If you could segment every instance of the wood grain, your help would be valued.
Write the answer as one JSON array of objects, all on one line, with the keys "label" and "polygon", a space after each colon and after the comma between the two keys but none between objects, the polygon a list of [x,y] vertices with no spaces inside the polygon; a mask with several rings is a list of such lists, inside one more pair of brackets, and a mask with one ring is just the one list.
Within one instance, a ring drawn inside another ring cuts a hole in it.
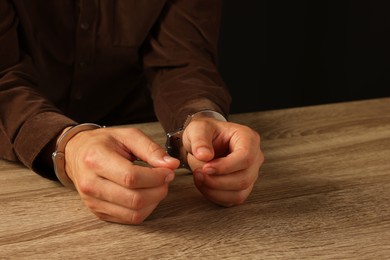
[{"label": "wood grain", "polygon": [[[390,98],[370,100],[270,111],[232,115],[230,120],[251,126],[261,133],[265,162],[260,172],[260,177],[253,192],[245,204],[234,208],[221,208],[206,201],[194,187],[191,174],[185,171],[178,171],[178,175],[171,185],[169,195],[143,225],[131,226],[108,223],[96,219],[82,204],[77,194],[62,187],[57,183],[43,178],[17,164],[0,160],[0,259],[222,259],[389,259],[390,252]],[[158,123],[136,125],[162,144],[166,140]]]}]

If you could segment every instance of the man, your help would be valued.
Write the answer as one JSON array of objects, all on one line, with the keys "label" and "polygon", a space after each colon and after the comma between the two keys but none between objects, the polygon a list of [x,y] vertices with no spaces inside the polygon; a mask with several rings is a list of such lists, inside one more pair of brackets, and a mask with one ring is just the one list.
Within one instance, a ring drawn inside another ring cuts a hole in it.
[{"label": "man", "polygon": [[[137,224],[145,220],[167,194],[169,183],[174,179],[174,169],[185,165],[192,170],[196,187],[209,200],[224,206],[242,204],[251,192],[263,160],[259,135],[248,127],[224,121],[230,106],[230,96],[216,68],[216,57],[221,1],[200,0],[106,1],[100,0],[58,1],[38,1],[6,0],[0,2],[0,128],[0,154],[2,159],[20,162],[45,177],[57,178],[66,186],[74,186],[87,207],[101,219],[118,223]],[[172,147],[177,158],[168,155],[165,150],[138,129],[133,128],[101,127],[152,121],[156,116],[167,132],[172,133]],[[152,167],[143,167],[132,162],[138,159],[146,162]],[[182,141],[175,143],[177,132],[181,137]],[[184,126],[184,131],[176,131]]]}]

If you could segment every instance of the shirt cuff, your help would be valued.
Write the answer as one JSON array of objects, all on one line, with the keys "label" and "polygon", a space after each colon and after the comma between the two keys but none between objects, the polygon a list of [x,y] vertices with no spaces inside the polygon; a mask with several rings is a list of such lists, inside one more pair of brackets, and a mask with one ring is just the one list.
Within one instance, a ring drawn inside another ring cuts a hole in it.
[{"label": "shirt cuff", "polygon": [[62,130],[69,126],[76,125],[76,122],[61,114],[53,112],[44,112],[33,117],[24,123],[19,132],[15,140],[14,147],[15,152],[21,162],[29,168],[42,175],[47,175],[47,173],[40,172],[37,168],[41,169],[41,167],[34,167],[34,163],[41,151],[53,140],[55,139]]}]

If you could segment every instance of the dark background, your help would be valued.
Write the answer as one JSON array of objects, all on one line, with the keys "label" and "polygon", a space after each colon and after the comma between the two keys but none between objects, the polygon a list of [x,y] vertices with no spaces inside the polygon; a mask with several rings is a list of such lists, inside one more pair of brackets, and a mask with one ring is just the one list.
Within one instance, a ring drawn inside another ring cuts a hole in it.
[{"label": "dark background", "polygon": [[314,0],[298,1],[224,0],[223,15],[221,28],[219,52],[219,68],[225,81],[232,92],[233,100],[231,112],[235,113],[328,103],[390,96],[390,1],[381,0],[333,1]]}]

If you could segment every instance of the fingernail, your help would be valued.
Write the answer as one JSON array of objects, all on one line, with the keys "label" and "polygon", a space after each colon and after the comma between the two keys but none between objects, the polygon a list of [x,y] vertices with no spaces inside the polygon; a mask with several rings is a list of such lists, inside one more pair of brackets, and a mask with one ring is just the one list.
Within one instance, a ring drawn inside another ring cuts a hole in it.
[{"label": "fingernail", "polygon": [[173,181],[174,177],[175,177],[173,173],[169,174],[168,174],[165,179],[165,182],[168,183],[172,181]]},{"label": "fingernail", "polygon": [[170,156],[167,155],[163,157],[163,159],[164,161],[169,163],[175,161],[176,159]]},{"label": "fingernail", "polygon": [[216,172],[217,171],[213,168],[207,167],[209,168],[206,168],[202,171],[206,174],[215,174]]},{"label": "fingernail", "polygon": [[199,148],[198,148],[196,152],[197,152],[197,155],[204,154],[209,154],[211,153],[210,149],[209,149],[205,147],[201,147]]}]

